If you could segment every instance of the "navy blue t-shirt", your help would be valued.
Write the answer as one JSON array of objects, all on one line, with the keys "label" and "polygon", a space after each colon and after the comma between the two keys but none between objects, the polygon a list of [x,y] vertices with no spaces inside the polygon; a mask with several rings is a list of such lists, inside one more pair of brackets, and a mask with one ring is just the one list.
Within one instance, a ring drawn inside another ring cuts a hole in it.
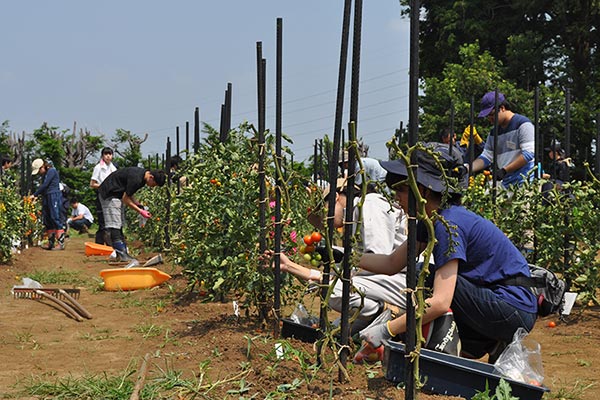
[{"label": "navy blue t-shirt", "polygon": [[[478,286],[489,286],[499,297],[520,310],[537,313],[537,305],[535,297],[528,287],[497,285],[493,284],[510,277],[523,276],[530,276],[528,263],[524,257],[505,234],[495,225],[490,221],[472,212],[461,206],[452,206],[448,208],[439,210],[440,215],[445,219],[450,229],[450,233],[442,222],[438,221],[434,224],[435,236],[437,240],[433,250],[435,265],[431,270],[432,274],[439,267],[454,259],[458,259],[458,274]],[[427,241],[421,233],[418,241]]]}]

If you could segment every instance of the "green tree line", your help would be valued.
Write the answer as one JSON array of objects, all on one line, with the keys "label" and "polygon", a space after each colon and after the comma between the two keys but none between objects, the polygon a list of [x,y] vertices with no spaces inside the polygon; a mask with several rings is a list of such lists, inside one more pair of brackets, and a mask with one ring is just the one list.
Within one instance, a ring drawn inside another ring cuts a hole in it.
[{"label": "green tree line", "polygon": [[[570,113],[571,146],[568,152],[580,163],[591,160],[593,148],[598,131],[598,110],[600,103],[600,83],[598,77],[600,66],[598,51],[600,15],[600,2],[579,0],[518,0],[509,2],[497,0],[444,1],[422,0],[420,28],[420,75],[422,87],[421,108],[422,137],[434,139],[448,123],[451,103],[455,105],[456,125],[461,130],[469,121],[471,96],[475,98],[475,107],[478,112],[480,98],[486,92],[498,88],[517,106],[516,111],[533,118],[534,88],[540,87],[539,129],[547,146],[553,136],[564,140],[565,128],[565,92],[568,88],[571,94]],[[400,0],[405,16],[409,13],[409,0]]]}]

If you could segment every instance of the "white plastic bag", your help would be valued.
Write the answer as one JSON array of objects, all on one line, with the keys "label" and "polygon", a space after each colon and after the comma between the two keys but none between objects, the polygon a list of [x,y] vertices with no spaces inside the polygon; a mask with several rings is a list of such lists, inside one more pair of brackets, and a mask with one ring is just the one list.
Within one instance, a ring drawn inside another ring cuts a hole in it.
[{"label": "white plastic bag", "polygon": [[310,314],[303,304],[299,303],[296,307],[292,314],[290,315],[290,319],[295,323],[307,326],[311,326],[318,323],[318,318]]},{"label": "white plastic bag", "polygon": [[527,337],[528,334],[524,328],[518,328],[513,337],[513,341],[509,344],[499,357],[494,366],[498,373],[508,378],[518,381],[538,386],[541,386],[544,376],[541,355],[541,347],[539,343]]}]

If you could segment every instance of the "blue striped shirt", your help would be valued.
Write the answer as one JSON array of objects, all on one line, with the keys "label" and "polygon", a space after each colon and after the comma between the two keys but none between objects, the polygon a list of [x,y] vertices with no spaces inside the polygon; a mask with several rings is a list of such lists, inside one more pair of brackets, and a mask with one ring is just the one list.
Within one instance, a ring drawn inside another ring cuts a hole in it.
[{"label": "blue striped shirt", "polygon": [[[518,114],[514,114],[506,128],[498,127],[498,150],[497,154],[498,168],[503,168],[512,162],[517,156],[522,155],[527,162],[524,166],[515,171],[509,172],[502,181],[504,187],[521,184],[526,176],[534,168],[534,156],[535,142],[534,127],[531,121],[525,116]],[[486,168],[493,162],[494,138],[495,132],[493,128],[486,141],[484,150],[478,158],[483,159]],[[533,179],[534,174],[530,174],[530,179]]]}]

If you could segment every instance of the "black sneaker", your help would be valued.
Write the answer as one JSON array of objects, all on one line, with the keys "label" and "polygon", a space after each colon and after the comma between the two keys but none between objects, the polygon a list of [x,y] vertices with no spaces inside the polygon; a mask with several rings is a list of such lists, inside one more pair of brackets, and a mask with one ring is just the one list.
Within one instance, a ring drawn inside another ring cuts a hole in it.
[{"label": "black sneaker", "polygon": [[495,345],[488,353],[488,364],[495,364],[495,363],[506,348],[508,345],[507,343],[502,341],[498,341]]}]

